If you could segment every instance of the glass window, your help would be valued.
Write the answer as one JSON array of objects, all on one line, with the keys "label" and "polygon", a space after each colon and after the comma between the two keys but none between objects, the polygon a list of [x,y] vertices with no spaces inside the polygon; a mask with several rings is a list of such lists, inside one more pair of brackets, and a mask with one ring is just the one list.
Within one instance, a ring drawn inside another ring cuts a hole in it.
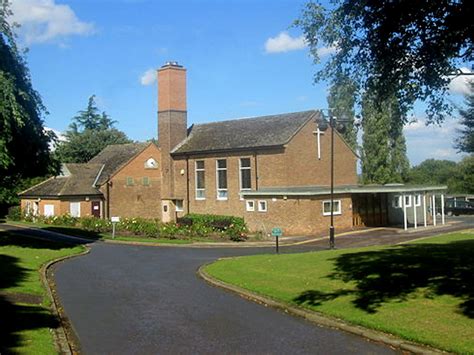
[{"label": "glass window", "polygon": [[178,212],[182,212],[183,210],[183,200],[175,200],[175,210]]},{"label": "glass window", "polygon": [[263,200],[259,201],[258,202],[258,211],[261,212],[267,212],[267,201]]},{"label": "glass window", "polygon": [[149,178],[150,177],[143,177],[142,182],[143,186],[148,186],[150,185]]},{"label": "glass window", "polygon": [[421,195],[418,194],[414,196],[414,202],[415,206],[421,206]]},{"label": "glass window", "polygon": [[250,158],[241,158],[240,161],[240,189],[243,190],[250,190],[251,188],[251,167]]},{"label": "glass window", "polygon": [[133,177],[127,177],[126,180],[126,185],[128,186],[132,186],[134,185],[134,181]]},{"label": "glass window", "polygon": [[255,211],[255,204],[253,200],[250,200],[246,201],[246,211]]},{"label": "glass window", "polygon": [[196,198],[197,200],[201,200],[205,199],[205,162],[201,160],[202,161],[196,161],[195,164],[195,176],[196,194]]},{"label": "glass window", "polygon": [[224,159],[220,159],[216,162],[217,184],[217,199],[223,200],[227,200],[228,196],[227,185],[227,161]]},{"label": "glass window", "polygon": [[412,200],[411,195],[405,195],[405,206],[407,207],[411,207],[412,203],[411,204]]},{"label": "glass window", "polygon": [[401,208],[402,206],[402,196],[395,196],[393,202],[393,207],[396,208]]},{"label": "glass window", "polygon": [[[326,216],[331,215],[331,201],[329,200],[325,201],[323,201],[323,215]],[[333,213],[335,215],[340,215],[341,213],[341,201],[339,200],[334,200]]]}]

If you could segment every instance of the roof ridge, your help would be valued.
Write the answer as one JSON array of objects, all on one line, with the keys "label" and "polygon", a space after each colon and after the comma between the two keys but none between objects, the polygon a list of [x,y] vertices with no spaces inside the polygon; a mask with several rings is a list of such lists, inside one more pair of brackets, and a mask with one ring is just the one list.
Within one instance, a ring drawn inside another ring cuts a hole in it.
[{"label": "roof ridge", "polygon": [[316,113],[319,110],[313,109],[309,110],[299,111],[294,112],[290,112],[274,114],[268,114],[261,116],[255,116],[236,118],[222,120],[218,121],[200,123],[196,123],[193,125],[197,126],[201,126],[210,125],[214,124],[231,122],[247,120],[255,120],[270,117],[282,116],[296,114],[300,114],[312,112]]}]

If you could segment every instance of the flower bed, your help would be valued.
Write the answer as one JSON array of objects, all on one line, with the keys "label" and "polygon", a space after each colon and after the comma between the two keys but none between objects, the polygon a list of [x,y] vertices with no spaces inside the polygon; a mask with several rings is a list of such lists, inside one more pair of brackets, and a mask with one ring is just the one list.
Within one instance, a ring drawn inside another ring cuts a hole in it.
[{"label": "flower bed", "polygon": [[[133,218],[121,218],[116,227],[116,232],[121,235],[154,238],[179,239],[207,238],[215,240],[220,240],[243,241],[247,239],[247,228],[243,219],[238,217],[228,216],[190,214],[178,220],[178,222],[164,223],[157,219]],[[10,219],[49,225],[56,226],[64,226],[80,228],[84,230],[99,233],[110,233],[112,230],[112,224],[110,220],[91,217],[73,217],[68,214],[59,216],[46,217],[42,216],[20,215],[21,219],[16,212],[12,214]]]}]

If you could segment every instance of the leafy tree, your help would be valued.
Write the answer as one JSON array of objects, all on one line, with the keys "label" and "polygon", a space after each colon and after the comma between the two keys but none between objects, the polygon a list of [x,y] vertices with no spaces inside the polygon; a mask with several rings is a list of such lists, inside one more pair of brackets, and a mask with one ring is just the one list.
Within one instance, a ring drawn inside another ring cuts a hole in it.
[{"label": "leafy tree", "polygon": [[78,112],[66,133],[66,141],[59,144],[55,153],[63,163],[84,163],[88,161],[108,145],[129,143],[130,141],[124,133],[112,127],[116,121],[112,120],[104,111],[100,114],[95,102],[95,94],[89,98],[87,108]]},{"label": "leafy tree", "polygon": [[14,190],[22,179],[43,175],[57,171],[58,165],[49,153],[49,145],[55,134],[45,132],[42,118],[46,111],[39,94],[33,88],[29,71],[24,54],[18,49],[12,28],[7,19],[12,15],[7,1],[0,1],[0,204],[16,203],[17,198]]},{"label": "leafy tree", "polygon": [[60,143],[56,151],[60,159],[64,163],[83,163],[87,162],[101,151],[107,146],[113,144],[122,144],[131,142],[124,133],[114,128],[107,130],[92,130],[88,129],[78,133],[66,135],[68,140]]},{"label": "leafy tree", "polygon": [[448,185],[448,193],[466,193],[470,194],[474,193],[474,154],[466,157],[458,163],[447,160],[441,160],[429,159],[424,161],[410,170],[408,182],[414,184]]},{"label": "leafy tree", "polygon": [[359,93],[370,91],[375,95],[374,103],[380,103],[397,98],[402,115],[395,118],[406,124],[406,114],[413,106],[416,100],[427,101],[427,115],[430,122],[442,122],[446,113],[451,109],[445,95],[450,80],[447,75],[456,71],[460,64],[473,61],[474,37],[474,6],[470,0],[439,0],[435,1],[423,0],[375,1],[361,0],[334,0],[328,8],[318,3],[308,2],[295,25],[302,29],[315,62],[319,64],[318,48],[322,46],[338,48],[315,77],[316,81],[335,78],[341,75],[347,76],[356,84]]},{"label": "leafy tree", "polygon": [[464,127],[459,130],[459,136],[455,142],[455,147],[459,152],[474,153],[474,81],[470,81],[470,93],[466,95],[465,102],[466,109],[460,109],[459,112],[461,116],[461,120],[460,122]]},{"label": "leafy tree", "polygon": [[409,163],[406,153],[406,146],[405,139],[403,135],[403,127],[399,120],[392,119],[401,113],[400,112],[396,100],[380,104],[375,102],[375,96],[371,96],[370,93],[366,93],[362,106],[363,119],[362,124],[363,129],[361,158],[362,162],[362,182],[367,184],[376,183],[381,184],[397,182],[403,182],[408,178]]},{"label": "leafy tree", "polygon": [[351,148],[355,151],[357,150],[357,132],[354,124],[355,110],[354,112],[355,98],[355,86],[350,79],[344,76],[339,76],[333,80],[327,100],[328,100],[328,107],[332,109],[332,114],[338,118],[345,117],[349,120],[344,126],[344,130],[341,132],[344,138]]}]

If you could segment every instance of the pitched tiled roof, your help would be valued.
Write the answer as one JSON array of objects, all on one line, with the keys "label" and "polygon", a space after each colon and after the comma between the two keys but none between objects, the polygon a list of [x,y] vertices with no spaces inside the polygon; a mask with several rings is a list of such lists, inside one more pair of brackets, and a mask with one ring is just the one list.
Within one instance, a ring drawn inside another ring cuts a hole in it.
[{"label": "pitched tiled roof", "polygon": [[127,144],[122,144],[110,145],[105,148],[97,155],[89,161],[89,164],[103,164],[104,167],[97,181],[97,185],[101,185],[107,181],[108,177],[114,173],[125,164],[132,158],[137,154],[147,147],[150,143],[131,143]]},{"label": "pitched tiled roof", "polygon": [[26,190],[19,194],[21,197],[55,197],[81,195],[101,195],[101,192],[93,186],[95,181],[103,166],[102,164],[75,164],[69,163],[65,165],[67,174],[51,178]]},{"label": "pitched tiled roof", "polygon": [[318,112],[314,110],[301,112],[291,113],[258,117],[225,121],[195,125],[191,127],[188,137],[179,145],[173,150],[172,154],[178,154],[235,150],[282,146],[288,143],[291,139],[306,122],[315,117],[319,118]]}]

